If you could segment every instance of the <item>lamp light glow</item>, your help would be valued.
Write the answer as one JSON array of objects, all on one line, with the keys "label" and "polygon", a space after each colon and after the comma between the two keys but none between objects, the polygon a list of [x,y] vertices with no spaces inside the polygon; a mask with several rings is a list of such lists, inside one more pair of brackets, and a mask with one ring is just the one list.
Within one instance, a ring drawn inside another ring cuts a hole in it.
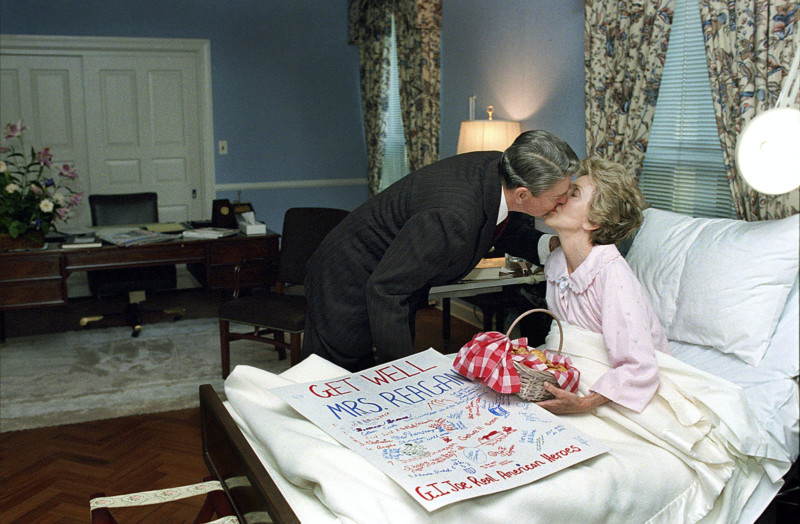
[{"label": "lamp light glow", "polygon": [[461,121],[457,150],[457,154],[475,151],[489,151],[493,150],[504,151],[521,134],[521,124],[517,122],[492,119],[493,107],[489,105],[489,120],[477,120]]},{"label": "lamp light glow", "polygon": [[736,150],[736,160],[738,169],[749,185],[760,193],[774,195],[787,193],[800,185],[800,110],[787,107],[779,107],[762,112],[747,124],[740,135]]},{"label": "lamp light glow", "polygon": [[737,169],[748,184],[755,190],[761,193],[773,195],[784,194],[800,186],[800,109],[790,106],[797,102],[800,85],[800,32],[795,32],[794,50],[795,55],[775,107],[758,114],[744,127],[738,139],[735,153]]}]

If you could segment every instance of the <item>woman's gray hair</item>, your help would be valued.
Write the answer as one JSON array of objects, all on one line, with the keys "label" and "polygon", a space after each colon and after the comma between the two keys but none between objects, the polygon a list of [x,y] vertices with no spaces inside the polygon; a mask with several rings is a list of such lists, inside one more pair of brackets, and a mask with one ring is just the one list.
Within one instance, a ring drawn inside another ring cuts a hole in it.
[{"label": "woman's gray hair", "polygon": [[499,165],[499,172],[506,188],[513,189],[520,187],[526,187],[533,196],[537,196],[551,188],[558,182],[566,177],[570,177],[579,170],[579,161],[578,157],[571,147],[563,140],[551,133],[543,130],[533,130],[522,133],[502,155]]}]

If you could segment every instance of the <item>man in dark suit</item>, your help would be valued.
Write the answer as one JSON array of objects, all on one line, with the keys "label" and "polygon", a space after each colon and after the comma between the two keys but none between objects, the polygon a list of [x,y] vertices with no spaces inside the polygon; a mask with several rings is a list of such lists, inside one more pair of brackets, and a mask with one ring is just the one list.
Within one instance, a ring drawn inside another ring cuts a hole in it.
[{"label": "man in dark suit", "polygon": [[425,305],[430,287],[458,281],[471,271],[491,246],[510,211],[535,216],[543,216],[565,201],[571,177],[578,170],[578,157],[566,142],[545,130],[523,132],[505,152],[475,152],[444,159],[409,174],[350,213],[324,240],[309,262],[305,290],[308,308],[302,356],[316,354],[353,372],[410,354],[413,349],[414,318],[417,310]]}]

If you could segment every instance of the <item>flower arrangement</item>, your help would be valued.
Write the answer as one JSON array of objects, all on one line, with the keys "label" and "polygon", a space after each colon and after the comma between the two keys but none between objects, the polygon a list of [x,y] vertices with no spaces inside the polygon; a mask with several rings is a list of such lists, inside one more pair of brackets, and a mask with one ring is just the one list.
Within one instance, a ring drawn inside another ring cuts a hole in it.
[{"label": "flower arrangement", "polygon": [[[68,163],[54,167],[50,148],[46,147],[38,151],[31,147],[29,154],[25,153],[23,134],[26,129],[21,120],[14,124],[6,124],[4,138],[11,144],[7,147],[0,147],[0,152],[3,156],[0,162],[0,235],[7,234],[13,239],[26,238],[33,240],[45,236],[55,221],[68,219],[73,209],[82,201],[83,193],[77,192],[70,186],[79,177]],[[57,170],[56,175],[51,175],[51,170]]]}]

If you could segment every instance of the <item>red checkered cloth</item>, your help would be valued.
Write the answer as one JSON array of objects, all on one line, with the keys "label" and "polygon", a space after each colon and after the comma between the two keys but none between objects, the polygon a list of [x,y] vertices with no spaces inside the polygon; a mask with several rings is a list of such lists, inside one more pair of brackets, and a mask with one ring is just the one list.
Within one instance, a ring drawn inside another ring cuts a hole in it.
[{"label": "red checkered cloth", "polygon": [[527,348],[527,338],[522,338],[512,341],[504,334],[497,332],[483,332],[475,335],[470,342],[461,348],[454,362],[455,371],[468,378],[481,381],[496,391],[503,393],[514,393],[519,391],[521,386],[519,376],[512,364],[512,352],[514,348]]},{"label": "red checkered cloth", "polygon": [[[507,394],[519,392],[521,385],[519,375],[511,362],[516,361],[537,370],[548,370],[547,365],[533,355],[519,355],[513,353],[514,349],[528,351],[526,337],[511,340],[504,334],[497,332],[483,332],[475,335],[472,340],[461,348],[454,361],[454,371],[472,380],[479,380],[497,392]],[[563,390],[573,392],[577,391],[580,374],[567,356],[548,352],[547,357],[555,364],[563,364],[568,370],[564,372],[550,370]]]}]

